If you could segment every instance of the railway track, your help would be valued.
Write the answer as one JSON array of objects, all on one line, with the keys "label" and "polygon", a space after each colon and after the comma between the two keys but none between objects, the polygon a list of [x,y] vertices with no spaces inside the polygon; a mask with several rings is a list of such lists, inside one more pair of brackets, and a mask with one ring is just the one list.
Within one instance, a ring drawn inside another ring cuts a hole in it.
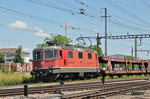
[{"label": "railway track", "polygon": [[[110,81],[106,81],[106,84],[103,85],[102,82],[97,82],[87,83],[73,84],[59,85],[49,86],[33,87],[29,87],[28,90],[28,94],[43,93],[51,93],[53,94],[59,90],[61,92],[79,91],[87,90],[96,89],[113,89],[112,86],[117,87],[115,88],[122,86],[122,85],[127,86],[128,84],[132,85],[133,84],[138,84],[142,82],[146,84],[149,84],[149,82],[144,79],[130,79],[126,80],[122,80]],[[0,97],[12,96],[19,95],[24,95],[24,88],[17,88],[13,89],[6,89],[0,90]],[[71,96],[64,95],[63,97],[66,98]]]},{"label": "railway track", "polygon": [[103,98],[101,97],[115,96],[113,95],[125,94],[129,92],[140,90],[143,90],[150,89],[150,82],[145,82],[141,81],[143,82],[129,83],[124,84],[120,84],[117,86],[113,86],[106,88],[101,88],[96,90],[82,91],[84,92],[70,94],[64,95],[63,94],[62,99],[96,99],[94,98],[99,99]]}]

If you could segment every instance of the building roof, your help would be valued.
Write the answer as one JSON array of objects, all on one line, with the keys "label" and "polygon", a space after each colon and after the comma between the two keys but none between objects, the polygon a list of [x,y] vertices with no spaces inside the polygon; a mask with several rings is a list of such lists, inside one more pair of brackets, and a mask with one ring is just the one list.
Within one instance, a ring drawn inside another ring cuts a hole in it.
[{"label": "building roof", "polygon": [[[4,54],[11,53],[16,53],[17,48],[2,48],[1,50],[0,48],[0,53]],[[30,53],[22,50],[21,53],[22,54],[30,54]]]}]

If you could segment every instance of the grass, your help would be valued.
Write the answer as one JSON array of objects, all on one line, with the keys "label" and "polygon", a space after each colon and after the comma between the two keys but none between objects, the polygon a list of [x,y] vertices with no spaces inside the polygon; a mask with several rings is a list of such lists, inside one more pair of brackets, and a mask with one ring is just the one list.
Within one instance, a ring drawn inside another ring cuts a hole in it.
[{"label": "grass", "polygon": [[32,82],[31,79],[32,81],[31,76],[32,75],[25,73],[20,73],[8,72],[4,72],[0,71],[0,87],[11,85],[16,85],[24,83]]},{"label": "grass", "polygon": [[[35,85],[35,80],[33,79],[31,79],[31,75],[28,73],[21,73],[17,72],[19,73],[11,72],[6,72],[0,71],[0,88],[2,88],[12,85],[16,85],[23,84],[34,83]],[[100,77],[92,79],[82,80],[69,81],[65,81],[65,84],[80,83],[86,82],[90,82],[101,81],[101,77],[102,79],[101,75]],[[150,75],[144,76],[146,75],[140,75],[142,76],[137,75],[129,76],[129,77],[126,75],[123,76],[118,79],[126,79],[133,78],[137,78],[150,77]],[[110,76],[106,76],[106,80],[110,80],[117,79],[119,78],[117,77],[119,76],[113,76],[113,79],[111,79],[111,77]],[[40,86],[46,83],[41,82],[36,82],[37,87],[38,86]],[[59,82],[54,82],[56,83],[52,83],[50,84],[59,85]]]}]

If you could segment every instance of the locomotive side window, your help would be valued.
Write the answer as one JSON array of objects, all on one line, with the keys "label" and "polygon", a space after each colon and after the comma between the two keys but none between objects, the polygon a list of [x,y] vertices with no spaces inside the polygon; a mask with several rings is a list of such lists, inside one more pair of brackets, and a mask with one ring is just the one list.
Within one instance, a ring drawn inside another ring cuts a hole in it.
[{"label": "locomotive side window", "polygon": [[92,59],[92,54],[90,53],[88,53],[88,59]]},{"label": "locomotive side window", "polygon": [[78,56],[79,58],[83,58],[83,53],[82,52],[78,52]]},{"label": "locomotive side window", "polygon": [[33,55],[34,60],[38,60],[41,59],[41,52],[34,52]]},{"label": "locomotive side window", "polygon": [[97,58],[97,54],[95,54],[96,60]]},{"label": "locomotive side window", "polygon": [[54,57],[53,52],[53,50],[45,50],[45,59],[52,58]]},{"label": "locomotive side window", "polygon": [[60,54],[61,59],[63,57],[62,54],[62,50],[60,50],[59,52]]},{"label": "locomotive side window", "polygon": [[58,56],[58,50],[56,48],[54,51],[54,58],[57,58]]},{"label": "locomotive side window", "polygon": [[73,52],[72,51],[68,51],[68,58],[73,58]]}]

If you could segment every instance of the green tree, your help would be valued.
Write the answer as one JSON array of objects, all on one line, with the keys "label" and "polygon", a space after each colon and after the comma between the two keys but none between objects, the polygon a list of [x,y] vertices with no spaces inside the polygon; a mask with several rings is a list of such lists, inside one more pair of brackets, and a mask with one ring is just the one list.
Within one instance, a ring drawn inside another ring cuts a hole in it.
[{"label": "green tree", "polygon": [[42,44],[38,44],[35,46],[40,47],[45,47],[49,45],[46,43],[40,43]]},{"label": "green tree", "polygon": [[68,45],[73,41],[71,39],[66,37],[67,36],[58,35],[56,36],[54,36],[51,38],[46,37],[44,41],[46,43],[38,44],[37,43],[37,47],[44,47],[54,45]]},{"label": "green tree", "polygon": [[78,43],[72,46],[76,47],[80,47],[82,46]]},{"label": "green tree", "polygon": [[[92,45],[94,46],[90,46],[87,48],[94,50],[98,52],[98,49],[97,45]],[[104,57],[104,55],[101,48],[99,48],[99,51],[100,55],[98,56]],[[100,68],[104,68],[105,66],[105,64],[103,63],[98,64],[100,65]]]},{"label": "green tree", "polygon": [[20,44],[16,51],[14,62],[17,63],[24,63],[24,60],[22,56],[21,57],[22,46]]},{"label": "green tree", "polygon": [[5,63],[5,60],[4,55],[0,53],[0,63]]},{"label": "green tree", "polygon": [[124,59],[131,60],[136,60],[136,58],[131,56],[125,56]]},{"label": "green tree", "polygon": [[[98,50],[97,45],[92,45],[94,46],[90,46],[87,48],[94,50],[98,52]],[[104,57],[104,53],[103,55],[102,50],[100,47],[99,50],[100,55],[98,56]]]}]

